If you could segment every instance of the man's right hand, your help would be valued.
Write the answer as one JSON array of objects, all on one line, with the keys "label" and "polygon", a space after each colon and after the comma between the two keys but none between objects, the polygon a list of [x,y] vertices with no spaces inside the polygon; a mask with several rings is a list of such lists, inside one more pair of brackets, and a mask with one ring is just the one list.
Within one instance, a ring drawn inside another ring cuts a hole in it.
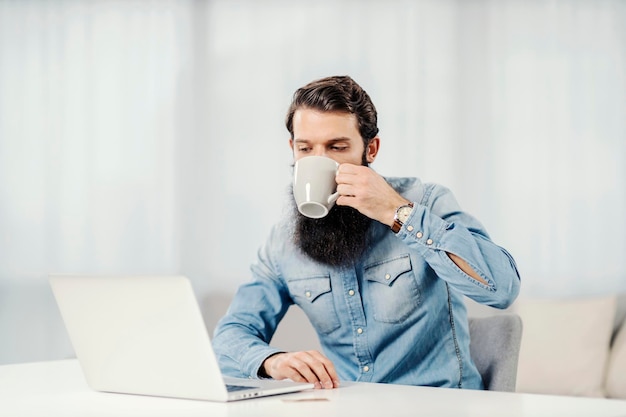
[{"label": "man's right hand", "polygon": [[320,388],[331,389],[339,386],[339,379],[331,361],[318,351],[301,351],[299,352],[288,352],[275,354],[267,358],[262,364],[262,368],[266,375],[276,380],[289,379],[298,382],[303,382],[314,383],[316,388]]}]

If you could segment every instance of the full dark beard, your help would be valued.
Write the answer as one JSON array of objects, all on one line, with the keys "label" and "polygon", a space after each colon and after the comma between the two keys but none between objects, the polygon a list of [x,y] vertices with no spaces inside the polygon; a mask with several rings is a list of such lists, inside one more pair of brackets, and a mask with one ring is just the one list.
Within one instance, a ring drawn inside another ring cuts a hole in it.
[{"label": "full dark beard", "polygon": [[334,205],[326,217],[318,219],[311,219],[299,213],[292,196],[293,206],[293,215],[295,219],[294,242],[305,255],[320,263],[335,267],[351,265],[361,257],[369,245],[369,231],[372,220],[351,207]]}]

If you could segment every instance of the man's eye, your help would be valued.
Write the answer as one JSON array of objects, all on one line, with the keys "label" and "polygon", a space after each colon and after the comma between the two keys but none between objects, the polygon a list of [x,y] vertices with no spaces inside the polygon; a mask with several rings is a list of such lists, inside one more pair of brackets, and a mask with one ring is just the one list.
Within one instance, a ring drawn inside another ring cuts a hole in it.
[{"label": "man's eye", "polygon": [[348,147],[344,146],[331,146],[331,150],[336,151],[340,151],[338,152],[344,151],[348,149]]},{"label": "man's eye", "polygon": [[299,153],[300,152],[304,152],[305,153],[310,151],[312,149],[309,147],[302,147],[298,148]]}]

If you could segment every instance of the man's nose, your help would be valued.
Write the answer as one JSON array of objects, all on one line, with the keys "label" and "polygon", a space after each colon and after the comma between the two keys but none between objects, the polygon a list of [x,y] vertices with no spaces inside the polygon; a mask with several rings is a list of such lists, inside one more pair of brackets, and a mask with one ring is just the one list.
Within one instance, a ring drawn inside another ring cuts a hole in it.
[{"label": "man's nose", "polygon": [[328,157],[325,147],[317,147],[313,149],[313,155],[317,156],[321,156]]}]

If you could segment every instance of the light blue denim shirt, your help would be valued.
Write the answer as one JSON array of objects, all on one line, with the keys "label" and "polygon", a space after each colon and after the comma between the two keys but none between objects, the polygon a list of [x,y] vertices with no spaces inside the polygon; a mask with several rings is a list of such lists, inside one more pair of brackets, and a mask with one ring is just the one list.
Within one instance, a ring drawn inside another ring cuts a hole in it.
[{"label": "light blue denim shirt", "polygon": [[[514,260],[504,249],[493,243],[480,223],[474,218],[461,210],[451,192],[440,185],[423,183],[415,178],[387,178],[388,182],[404,197],[415,203],[413,211],[399,232],[395,235],[388,226],[374,221],[371,228],[372,243],[358,264],[339,269],[320,264],[306,257],[293,243],[292,225],[287,221],[276,225],[251,268],[252,280],[239,288],[227,313],[220,321],[215,331],[213,342],[222,372],[233,376],[257,378],[260,366],[267,357],[281,351],[279,346],[273,347],[268,344],[290,305],[295,303],[305,312],[318,334],[324,353],[334,364],[341,380],[482,389],[482,380],[470,356],[467,316],[463,295],[483,304],[506,309],[519,293],[520,280]],[[488,284],[481,284],[464,273],[451,260],[445,252],[456,254],[467,262]]]}]

